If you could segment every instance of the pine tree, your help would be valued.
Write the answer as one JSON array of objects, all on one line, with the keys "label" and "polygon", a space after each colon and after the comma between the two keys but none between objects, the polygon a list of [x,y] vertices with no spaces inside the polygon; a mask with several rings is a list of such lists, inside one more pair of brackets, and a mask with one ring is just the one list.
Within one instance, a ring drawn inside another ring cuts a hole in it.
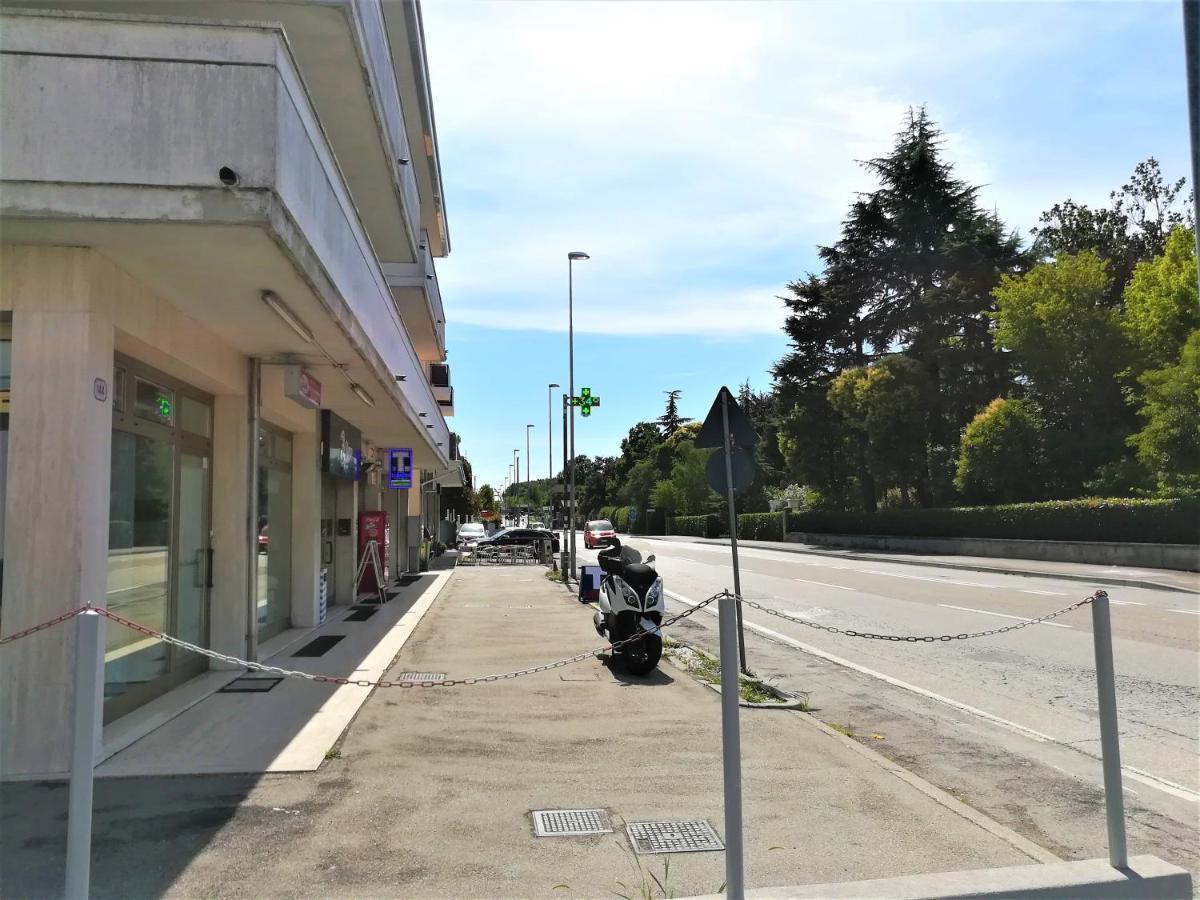
[{"label": "pine tree", "polygon": [[692,420],[689,418],[680,416],[678,410],[678,399],[681,393],[679,389],[664,392],[668,397],[665,413],[657,419],[663,438],[670,438],[683,425]]}]

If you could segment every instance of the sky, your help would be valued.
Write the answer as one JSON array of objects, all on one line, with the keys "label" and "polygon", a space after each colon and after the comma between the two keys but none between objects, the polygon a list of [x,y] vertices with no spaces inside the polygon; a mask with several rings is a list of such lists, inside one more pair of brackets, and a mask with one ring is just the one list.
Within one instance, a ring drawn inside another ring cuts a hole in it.
[{"label": "sky", "polygon": [[[1157,157],[1170,178],[1188,172],[1187,106],[1180,5],[1177,1],[1124,3],[944,2],[568,2],[431,0],[423,12],[452,253],[437,264],[447,323],[447,345],[455,392],[453,427],[480,483],[501,484],[518,448],[524,479],[528,423],[534,478],[549,475],[547,384],[568,384],[567,252],[581,249],[592,257],[574,266],[575,384],[602,398],[594,415],[577,421],[576,453],[614,456],[630,425],[662,414],[666,390],[681,389],[681,413],[702,419],[721,385],[770,388],[769,368],[785,351],[783,294],[789,282],[819,269],[816,246],[834,242],[854,194],[877,186],[857,161],[887,154],[909,107],[923,105],[945,133],[945,153],[960,177],[982,186],[981,203],[1026,237],[1041,211],[1066,198],[1100,205],[1148,155]],[[561,392],[557,388],[552,412],[554,473],[562,463]]]}]

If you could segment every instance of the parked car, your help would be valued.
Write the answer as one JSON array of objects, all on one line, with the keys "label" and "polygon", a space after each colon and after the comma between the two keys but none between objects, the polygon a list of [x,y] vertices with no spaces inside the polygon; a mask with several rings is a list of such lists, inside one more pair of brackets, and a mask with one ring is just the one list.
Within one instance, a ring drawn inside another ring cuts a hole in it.
[{"label": "parked car", "polygon": [[483,523],[475,522],[466,522],[459,526],[457,534],[457,545],[460,550],[467,548],[486,537],[486,530]]},{"label": "parked car", "polygon": [[610,546],[619,545],[619,541],[615,530],[610,521],[601,519],[586,522],[584,532],[584,541],[585,547],[591,549],[602,546]]},{"label": "parked car", "polygon": [[517,546],[526,546],[535,547],[543,541],[549,541],[552,553],[558,554],[559,550],[559,541],[557,536],[548,530],[513,528],[509,528],[497,532],[490,536],[479,539],[476,544],[476,548],[479,552],[483,552],[490,548]]}]

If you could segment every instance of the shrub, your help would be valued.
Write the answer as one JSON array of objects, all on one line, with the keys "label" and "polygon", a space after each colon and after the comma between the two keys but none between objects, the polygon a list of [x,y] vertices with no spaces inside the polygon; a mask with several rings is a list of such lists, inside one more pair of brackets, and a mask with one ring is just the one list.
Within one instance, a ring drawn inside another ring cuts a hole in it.
[{"label": "shrub", "polygon": [[1169,499],[1086,499],[980,507],[884,510],[874,513],[830,511],[799,512],[789,516],[789,530],[799,532],[862,534],[925,537],[959,537],[1195,544],[1200,543],[1200,498],[1194,496]]},{"label": "shrub", "polygon": [[1038,478],[1042,454],[1042,425],[1036,409],[1026,400],[997,398],[975,416],[962,434],[955,483],[968,500],[1013,502],[1035,498],[1041,493],[1042,486]]},{"label": "shrub", "polygon": [[666,526],[667,533],[674,535],[695,536],[709,538],[719,536],[719,526],[716,516],[710,514],[702,516],[687,516],[671,517],[667,519]]},{"label": "shrub", "polygon": [[750,513],[739,515],[737,519],[738,537],[743,539],[783,541],[783,514],[778,512],[774,513]]}]

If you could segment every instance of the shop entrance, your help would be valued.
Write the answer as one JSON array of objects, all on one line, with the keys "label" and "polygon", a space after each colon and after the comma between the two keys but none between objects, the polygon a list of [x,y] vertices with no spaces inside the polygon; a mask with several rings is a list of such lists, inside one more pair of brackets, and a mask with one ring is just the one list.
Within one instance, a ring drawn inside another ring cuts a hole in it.
[{"label": "shop entrance", "polygon": [[336,563],[335,544],[337,509],[336,497],[337,493],[337,485],[332,477],[326,475],[321,478],[321,566],[325,571],[328,602],[332,604],[336,595]]},{"label": "shop entrance", "polygon": [[[146,626],[203,646],[208,644],[209,600],[213,563],[211,545],[211,398],[131,360],[118,356],[114,365],[108,572],[106,604],[112,611]],[[109,722],[207,669],[205,658],[116,625],[106,628],[104,719]]]}]

